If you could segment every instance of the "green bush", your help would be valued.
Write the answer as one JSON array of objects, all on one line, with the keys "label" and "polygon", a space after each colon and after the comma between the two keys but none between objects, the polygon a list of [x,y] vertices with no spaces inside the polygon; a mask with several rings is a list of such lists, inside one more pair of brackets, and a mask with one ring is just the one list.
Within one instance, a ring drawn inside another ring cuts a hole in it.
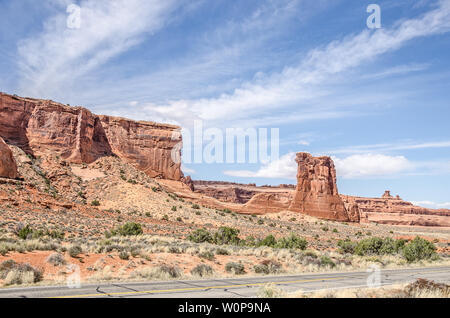
[{"label": "green bush", "polygon": [[176,212],[177,211],[177,207],[176,206],[172,206],[171,211]]},{"label": "green bush", "polygon": [[213,238],[211,234],[205,229],[198,229],[194,231],[188,236],[188,240],[189,240],[195,243],[202,243],[206,242],[210,243],[213,242]]},{"label": "green bush", "polygon": [[404,246],[402,251],[403,255],[408,262],[413,262],[425,259],[430,259],[436,256],[436,248],[433,243],[419,237],[417,237],[409,243]]},{"label": "green bush", "polygon": [[97,200],[93,200],[91,203],[92,206],[100,206],[100,202]]},{"label": "green bush", "polygon": [[116,235],[125,236],[135,236],[143,234],[143,230],[141,225],[137,223],[131,222],[129,222],[117,228],[110,231],[109,235],[105,235],[108,237],[109,236],[118,236]]},{"label": "green bush", "polygon": [[257,246],[261,246],[276,247],[274,246],[278,243],[277,242],[274,236],[270,234],[270,235],[267,236],[257,244],[259,245]]},{"label": "green bush", "polygon": [[348,239],[346,240],[339,240],[338,242],[339,252],[344,254],[348,253],[349,254],[354,254],[357,243],[353,242]]},{"label": "green bush", "polygon": [[197,204],[193,204],[192,207],[192,209],[198,209],[196,210],[200,209],[200,206]]},{"label": "green bush", "polygon": [[283,248],[296,249],[304,250],[308,247],[308,243],[305,239],[298,236],[294,234],[292,234],[286,238],[282,238],[276,243],[275,247],[279,248]]},{"label": "green bush", "polygon": [[17,233],[18,237],[25,240],[26,239],[33,234],[33,229],[27,225],[19,229]]},{"label": "green bush", "polygon": [[235,245],[239,244],[240,240],[238,236],[240,232],[238,229],[236,229],[228,227],[220,227],[214,236],[214,241],[215,243],[220,245],[227,244],[235,244]]},{"label": "green bush", "polygon": [[388,238],[383,239],[376,237],[366,239],[362,240],[357,243],[354,253],[361,256],[368,255],[387,255],[385,254],[391,255],[397,253],[394,239]]}]

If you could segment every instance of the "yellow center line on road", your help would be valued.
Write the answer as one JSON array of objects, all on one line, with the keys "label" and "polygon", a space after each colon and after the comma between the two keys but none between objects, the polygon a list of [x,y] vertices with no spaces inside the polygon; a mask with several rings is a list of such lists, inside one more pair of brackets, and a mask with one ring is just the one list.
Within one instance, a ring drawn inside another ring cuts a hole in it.
[{"label": "yellow center line on road", "polygon": [[[306,280],[302,280],[284,281],[276,282],[254,283],[232,285],[196,287],[188,288],[171,289],[163,290],[136,291],[130,292],[97,293],[93,294],[75,295],[63,296],[49,297],[52,298],[85,298],[96,297],[129,295],[150,294],[164,293],[173,292],[194,291],[214,289],[223,289],[230,288],[249,287],[262,286],[268,284],[281,285],[286,284],[305,283],[312,282],[337,280],[341,280],[349,278],[355,278],[352,276],[341,276],[339,277],[321,278]],[[450,273],[449,269],[444,271],[429,270],[416,274],[431,273],[441,273],[446,272]]]},{"label": "yellow center line on road", "polygon": [[127,295],[148,294],[161,293],[172,292],[193,291],[215,289],[237,288],[240,287],[248,287],[261,286],[267,284],[273,284],[278,285],[287,284],[302,283],[320,281],[337,280],[341,280],[349,277],[334,277],[332,278],[324,278],[308,280],[285,281],[279,282],[254,283],[246,284],[231,285],[219,286],[184,288],[177,289],[159,290],[142,291],[126,292],[100,293],[93,294],[77,295],[64,296],[50,297],[51,298],[80,298],[95,297],[110,296]]}]

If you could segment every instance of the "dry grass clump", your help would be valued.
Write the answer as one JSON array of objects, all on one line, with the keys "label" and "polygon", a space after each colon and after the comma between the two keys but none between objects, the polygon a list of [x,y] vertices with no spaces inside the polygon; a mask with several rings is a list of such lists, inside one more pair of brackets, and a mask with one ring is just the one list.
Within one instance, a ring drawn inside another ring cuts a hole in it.
[{"label": "dry grass clump", "polygon": [[414,282],[409,284],[397,285],[393,285],[376,288],[357,288],[321,290],[310,293],[306,293],[302,291],[298,291],[287,296],[293,298],[450,298],[450,285],[439,283],[424,279],[418,279]]},{"label": "dry grass clump", "polygon": [[40,282],[43,278],[43,270],[35,268],[28,264],[21,264],[17,263],[13,260],[7,260],[0,264],[0,276],[4,281],[5,286],[13,285],[30,284]]},{"label": "dry grass clump", "polygon": [[258,292],[258,297],[263,298],[286,298],[287,296],[286,292],[279,288],[274,284],[272,283],[268,283],[270,284],[266,284],[262,287],[260,289]]},{"label": "dry grass clump", "polygon": [[157,267],[145,267],[137,269],[131,273],[130,278],[135,279],[163,280],[168,280],[172,279],[181,278],[182,274],[179,268],[175,266],[166,265],[162,265]]}]

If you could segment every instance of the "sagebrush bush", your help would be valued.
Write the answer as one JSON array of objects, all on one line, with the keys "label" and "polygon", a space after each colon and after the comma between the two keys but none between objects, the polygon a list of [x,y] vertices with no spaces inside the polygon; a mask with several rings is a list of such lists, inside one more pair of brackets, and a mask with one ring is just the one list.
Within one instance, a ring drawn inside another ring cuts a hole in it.
[{"label": "sagebrush bush", "polygon": [[213,274],[213,269],[211,266],[204,264],[199,264],[191,270],[191,274],[194,275],[202,277],[209,276]]},{"label": "sagebrush bush", "polygon": [[77,245],[74,245],[70,247],[68,251],[70,256],[73,258],[79,257],[77,256],[82,253],[82,249],[81,247]]},{"label": "sagebrush bush", "polygon": [[226,264],[225,268],[226,272],[232,273],[236,275],[241,275],[245,273],[245,268],[243,264],[232,262],[230,262]]},{"label": "sagebrush bush", "polygon": [[255,265],[253,269],[254,269],[255,273],[270,274],[275,274],[281,272],[282,268],[282,264],[276,261],[272,260],[264,260],[259,264]]},{"label": "sagebrush bush", "polygon": [[320,265],[323,266],[328,266],[332,268],[334,268],[336,265],[330,257],[323,255],[320,259]]},{"label": "sagebrush bush", "polygon": [[52,254],[48,256],[46,260],[47,262],[48,263],[53,265],[56,266],[64,265],[66,262],[64,257],[65,256],[59,253],[52,253]]},{"label": "sagebrush bush", "polygon": [[129,253],[125,251],[121,251],[119,254],[119,258],[123,260],[128,260],[130,255],[129,254]]}]

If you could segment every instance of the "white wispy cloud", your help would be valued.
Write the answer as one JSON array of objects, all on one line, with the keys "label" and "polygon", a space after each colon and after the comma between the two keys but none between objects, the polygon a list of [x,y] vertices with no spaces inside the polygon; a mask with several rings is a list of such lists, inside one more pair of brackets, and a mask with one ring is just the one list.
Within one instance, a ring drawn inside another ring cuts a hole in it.
[{"label": "white wispy cloud", "polygon": [[391,156],[379,154],[365,154],[363,155],[353,155],[342,159],[335,157],[333,158],[336,167],[337,175],[341,177],[350,179],[355,178],[373,177],[392,176],[414,169],[414,164],[409,161],[408,159],[403,156]]},{"label": "white wispy cloud", "polygon": [[[298,65],[287,67],[281,72],[268,75],[258,73],[254,80],[243,84],[231,93],[226,93],[214,98],[204,98],[192,100],[176,100],[160,105],[149,105],[146,110],[168,117],[175,116],[176,120],[182,122],[186,115],[209,121],[219,121],[226,117],[233,120],[252,117],[256,117],[269,110],[277,110],[295,105],[296,109],[300,111],[311,108],[308,102],[326,93],[320,88],[329,78],[348,70],[356,67],[385,53],[399,49],[413,39],[448,32],[450,28],[450,0],[439,1],[439,7],[415,19],[404,20],[396,24],[392,28],[380,29],[374,32],[365,30],[358,34],[349,36],[341,40],[335,41],[324,47],[312,50]],[[319,113],[325,110],[318,106],[315,110]]]},{"label": "white wispy cloud", "polygon": [[401,65],[389,68],[380,72],[369,74],[362,78],[378,79],[390,76],[407,74],[408,73],[423,71],[429,68],[431,64],[410,64],[406,65]]},{"label": "white wispy cloud", "polygon": [[52,0],[63,8],[57,14],[45,22],[43,32],[23,40],[18,45],[19,58],[18,63],[22,78],[22,90],[29,95],[38,96],[49,96],[60,87],[75,82],[83,75],[97,68],[116,56],[128,50],[142,41],[144,36],[156,32],[163,27],[171,13],[179,4],[179,0],[167,0],[163,1],[153,0],[85,0],[80,2],[81,12],[81,29],[71,29],[67,27],[67,19],[68,15],[64,7],[69,2]]},{"label": "white wispy cloud", "polygon": [[450,148],[450,141],[444,141],[420,142],[407,141],[392,143],[375,144],[369,145],[362,145],[350,146],[337,149],[324,151],[325,153],[338,154],[358,154],[371,152],[375,152],[382,153],[394,151],[409,150],[429,149],[436,148]]},{"label": "white wispy cloud", "polygon": [[226,175],[236,177],[253,178],[259,178],[290,179],[295,180],[297,172],[297,165],[295,161],[295,153],[289,153],[282,156],[277,160],[273,161],[268,164],[262,166],[258,171],[238,170],[230,170],[222,172]]},{"label": "white wispy cloud", "polygon": [[417,206],[421,206],[436,209],[450,209],[450,202],[439,203],[431,201],[412,201],[413,204]]}]

